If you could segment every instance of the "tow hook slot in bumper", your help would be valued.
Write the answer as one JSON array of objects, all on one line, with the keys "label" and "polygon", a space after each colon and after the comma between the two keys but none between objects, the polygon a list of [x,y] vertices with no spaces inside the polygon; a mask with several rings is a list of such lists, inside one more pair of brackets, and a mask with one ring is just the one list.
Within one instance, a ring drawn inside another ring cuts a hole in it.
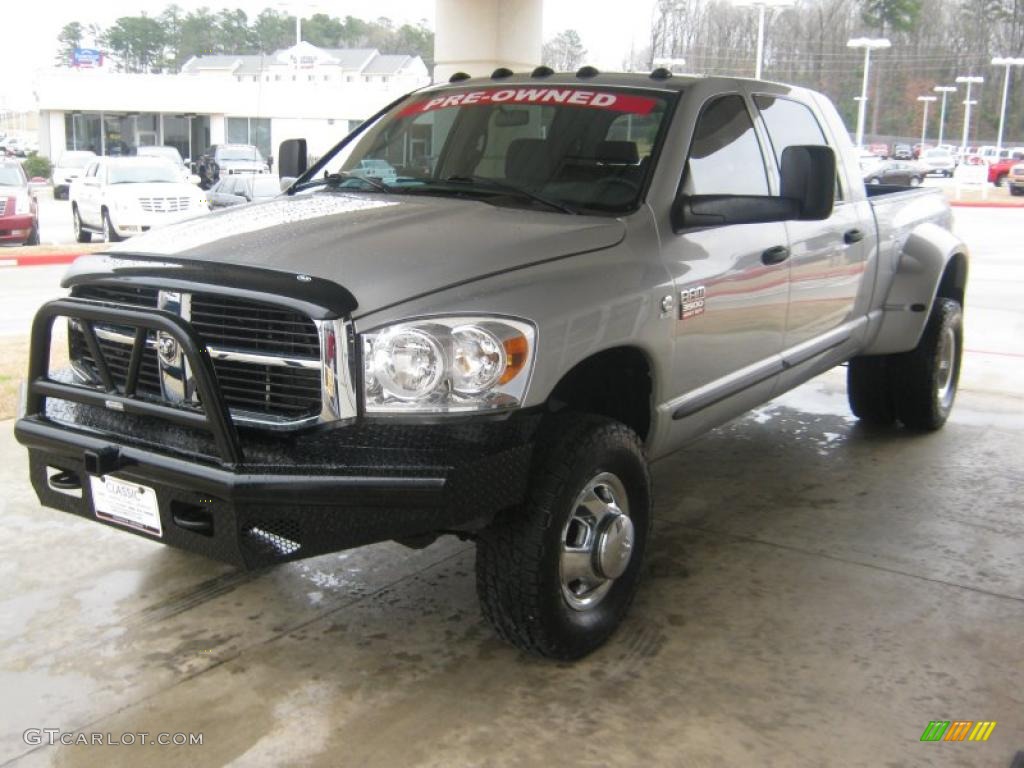
[{"label": "tow hook slot in bumper", "polygon": [[96,450],[86,449],[83,454],[84,468],[89,475],[96,476],[102,476],[110,474],[121,468],[123,463],[119,448],[112,446],[107,446]]}]

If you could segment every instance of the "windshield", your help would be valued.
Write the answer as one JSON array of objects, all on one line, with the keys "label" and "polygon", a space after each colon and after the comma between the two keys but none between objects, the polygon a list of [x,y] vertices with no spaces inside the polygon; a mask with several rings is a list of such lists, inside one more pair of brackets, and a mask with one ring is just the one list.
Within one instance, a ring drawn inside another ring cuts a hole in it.
[{"label": "windshield", "polygon": [[109,184],[132,183],[169,182],[180,182],[180,173],[167,163],[146,163],[148,164],[114,165],[109,166]]},{"label": "windshield", "polygon": [[94,153],[83,153],[79,154],[66,154],[62,156],[58,166],[66,168],[84,168],[87,163],[96,157]]},{"label": "windshield", "polygon": [[0,165],[0,186],[22,186],[26,183],[24,175],[19,167],[12,165]]},{"label": "windshield", "polygon": [[172,147],[139,147],[136,154],[141,157],[156,157],[165,159],[178,165],[182,165],[183,163],[180,155],[176,149]]},{"label": "windshield", "polygon": [[661,91],[602,87],[507,87],[475,89],[447,89],[418,95],[396,107],[332,157],[316,172],[319,179],[334,177],[335,186],[351,191],[471,197],[498,205],[543,206],[568,212],[624,213],[638,206],[673,95]]},{"label": "windshield", "polygon": [[262,160],[262,156],[259,153],[256,147],[223,147],[218,149],[216,153],[216,157],[218,161],[230,160]]}]

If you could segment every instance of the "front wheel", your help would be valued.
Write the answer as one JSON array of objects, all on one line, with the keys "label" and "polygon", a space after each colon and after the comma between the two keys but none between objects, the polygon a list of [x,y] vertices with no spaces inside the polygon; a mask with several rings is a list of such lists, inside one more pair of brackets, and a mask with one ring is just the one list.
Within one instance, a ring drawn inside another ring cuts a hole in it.
[{"label": "front wheel", "polygon": [[77,205],[72,205],[73,228],[75,236],[77,242],[82,243],[89,243],[92,239],[92,234],[84,229],[82,223],[80,214]]},{"label": "front wheel", "polygon": [[1004,182],[1007,177],[1007,174],[999,174],[996,178],[994,182],[994,186],[998,187],[1002,187]]},{"label": "front wheel", "polygon": [[109,212],[107,210],[103,210],[103,230],[105,241],[108,243],[116,243],[124,239],[117,233],[110,218]]},{"label": "front wheel", "polygon": [[40,238],[39,233],[38,224],[34,224],[29,237],[25,242],[24,245],[40,245]]},{"label": "front wheel", "polygon": [[525,505],[500,514],[478,538],[476,569],[478,594],[484,614],[500,636],[518,648],[545,657],[569,660],[581,658],[601,646],[621,623],[636,590],[651,522],[650,476],[638,436],[626,426],[604,417],[575,414],[553,417],[537,445],[529,495]]}]

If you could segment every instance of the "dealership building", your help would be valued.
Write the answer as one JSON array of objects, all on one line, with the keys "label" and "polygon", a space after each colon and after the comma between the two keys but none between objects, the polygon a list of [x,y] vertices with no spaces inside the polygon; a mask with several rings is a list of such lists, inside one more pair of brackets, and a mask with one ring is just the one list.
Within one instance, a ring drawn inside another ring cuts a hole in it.
[{"label": "dealership building", "polygon": [[287,138],[306,138],[312,155],[320,155],[354,127],[401,94],[430,83],[430,76],[420,56],[384,54],[374,49],[322,49],[305,42],[267,55],[214,55],[193,57],[175,74],[125,74],[102,69],[49,70],[38,75],[39,152],[55,160],[66,149],[88,149],[104,155],[131,155],[139,145],[168,145],[176,147],[184,159],[196,156],[213,143],[254,143],[266,157],[274,155],[278,144]]}]

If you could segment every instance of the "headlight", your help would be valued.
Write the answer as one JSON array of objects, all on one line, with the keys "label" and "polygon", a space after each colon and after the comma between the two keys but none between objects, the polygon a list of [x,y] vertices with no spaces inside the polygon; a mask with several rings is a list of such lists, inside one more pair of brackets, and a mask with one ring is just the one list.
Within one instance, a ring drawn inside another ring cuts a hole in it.
[{"label": "headlight", "polygon": [[431,413],[452,413],[511,409],[521,405],[525,396],[532,368],[536,333],[532,324],[521,320],[480,317],[449,317],[406,322],[363,334],[364,394],[365,412],[372,414]]},{"label": "headlight", "polygon": [[32,211],[32,201],[30,195],[18,195],[16,199],[14,215],[29,215]]}]

